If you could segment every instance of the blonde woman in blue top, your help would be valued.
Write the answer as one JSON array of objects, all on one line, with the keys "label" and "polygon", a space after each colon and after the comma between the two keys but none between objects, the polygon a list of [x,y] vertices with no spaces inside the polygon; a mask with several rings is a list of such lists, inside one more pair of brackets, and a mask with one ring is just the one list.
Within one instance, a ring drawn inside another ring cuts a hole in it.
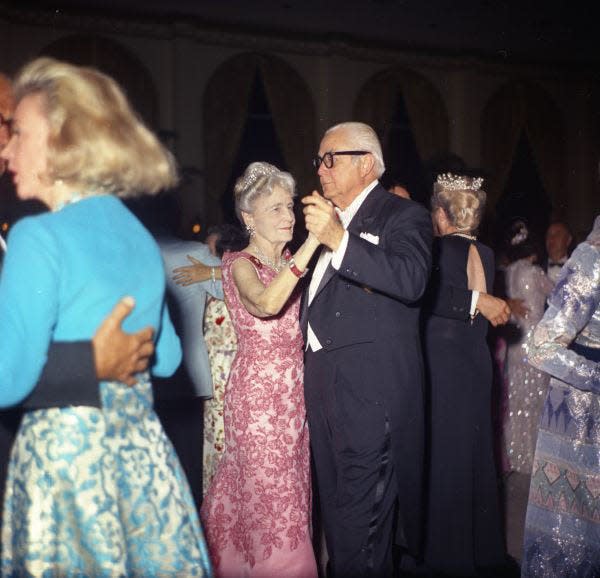
[{"label": "blonde woman in blue top", "polygon": [[[21,220],[11,231],[0,286],[0,408],[18,404],[35,388],[51,342],[90,340],[100,322],[123,295],[133,295],[137,306],[123,327],[130,332],[150,324],[155,330],[156,357],[151,371],[160,377],[172,374],[181,361],[181,348],[164,303],[165,276],[159,249],[149,233],[117,197],[157,192],[176,183],[176,171],[171,156],[135,115],[116,82],[97,71],[41,57],[25,67],[17,78],[14,132],[2,155],[11,171],[20,199],[36,198],[46,203],[52,212]],[[205,576],[211,573],[201,530],[187,483],[174,452],[152,408],[152,388],[147,374],[133,388],[118,382],[100,382],[97,407],[72,405],[26,412],[12,451],[3,516],[2,574],[8,576]]]}]

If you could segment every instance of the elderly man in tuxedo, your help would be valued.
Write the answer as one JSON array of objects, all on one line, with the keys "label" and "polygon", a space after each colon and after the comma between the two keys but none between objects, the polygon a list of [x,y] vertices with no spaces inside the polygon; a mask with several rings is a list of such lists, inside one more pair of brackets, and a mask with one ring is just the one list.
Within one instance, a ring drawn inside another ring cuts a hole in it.
[{"label": "elderly man in tuxedo", "polygon": [[419,547],[423,466],[424,426],[423,364],[419,332],[419,302],[427,284],[431,265],[432,224],[429,213],[418,203],[389,193],[378,181],[384,170],[381,147],[373,128],[355,122],[336,125],[324,134],[315,163],[324,195],[315,192],[303,199],[306,227],[324,244],[307,292],[302,321],[306,334],[305,381],[306,407],[327,547],[333,576],[392,576],[392,547],[394,540],[408,552],[416,553]]}]

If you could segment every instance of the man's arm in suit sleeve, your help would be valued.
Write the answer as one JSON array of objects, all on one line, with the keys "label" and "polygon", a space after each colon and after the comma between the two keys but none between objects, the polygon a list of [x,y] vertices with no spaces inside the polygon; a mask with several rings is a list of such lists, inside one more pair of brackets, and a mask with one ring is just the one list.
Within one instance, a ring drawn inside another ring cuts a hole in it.
[{"label": "man's arm in suit sleeve", "polygon": [[38,383],[31,393],[21,404],[22,409],[31,410],[70,405],[80,405],[100,407],[99,390],[99,381],[96,374],[92,341],[82,341],[80,342],[52,342],[49,348],[47,359]]},{"label": "man's arm in suit sleeve", "polygon": [[429,213],[420,204],[413,203],[401,210],[397,210],[387,217],[387,221],[381,230],[379,245],[374,244],[354,233],[349,234],[347,247],[339,271],[342,276],[408,303],[414,303],[422,297],[428,282],[431,267],[432,225]]},{"label": "man's arm in suit sleeve", "polygon": [[428,313],[442,317],[459,320],[468,320],[472,309],[473,291],[447,284],[436,284],[433,278],[429,284],[425,300],[425,308]]},{"label": "man's arm in suit sleeve", "polygon": [[510,307],[505,300],[484,292],[479,292],[457,287],[447,284],[442,284],[437,287],[430,287],[426,301],[428,311],[434,315],[459,320],[467,320],[478,311],[494,326],[505,324],[509,319],[511,311]]}]

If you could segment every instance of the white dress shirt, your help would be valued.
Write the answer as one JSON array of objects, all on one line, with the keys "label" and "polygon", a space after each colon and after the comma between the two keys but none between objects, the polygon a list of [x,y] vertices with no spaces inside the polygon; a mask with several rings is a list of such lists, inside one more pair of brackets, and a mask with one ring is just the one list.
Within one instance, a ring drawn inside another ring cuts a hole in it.
[{"label": "white dress shirt", "polygon": [[[308,305],[310,305],[316,293],[325,272],[330,263],[334,269],[339,270],[347,248],[349,238],[349,234],[346,230],[341,241],[337,249],[333,252],[326,247],[323,247],[312,276],[308,291]],[[346,209],[342,210],[335,208],[340,219],[342,226],[346,229],[351,221],[368,195],[375,187],[379,181],[374,180],[358,195]],[[312,329],[309,322],[307,329],[307,340],[306,349],[310,348],[314,353],[322,348],[322,346]]]},{"label": "white dress shirt", "polygon": [[547,269],[547,276],[552,282],[556,284],[562,267],[567,260],[567,256],[563,258],[558,260],[558,261],[551,264],[549,262]]}]

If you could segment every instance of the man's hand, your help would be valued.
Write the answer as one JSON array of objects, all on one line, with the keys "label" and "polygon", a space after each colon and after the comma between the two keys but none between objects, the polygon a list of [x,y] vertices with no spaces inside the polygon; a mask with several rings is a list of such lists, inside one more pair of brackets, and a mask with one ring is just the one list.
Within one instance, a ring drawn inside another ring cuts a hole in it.
[{"label": "man's hand", "polygon": [[506,301],[503,300],[487,293],[480,292],[476,307],[479,311],[494,327],[505,324],[510,319],[511,310]]},{"label": "man's hand", "polygon": [[187,255],[187,258],[193,265],[178,267],[172,270],[172,279],[177,285],[186,286],[211,279],[211,271],[212,267],[206,265],[197,259],[190,255]]},{"label": "man's hand", "polygon": [[344,229],[340,221],[332,203],[320,195],[316,190],[310,195],[301,198],[301,202],[305,205],[304,210],[306,228],[311,233],[323,244],[334,252],[339,246],[344,234]]},{"label": "man's hand", "polygon": [[122,321],[133,311],[135,304],[133,297],[124,297],[104,320],[98,329],[92,340],[93,345],[96,373],[99,380],[119,381],[131,386],[137,382],[133,374],[146,370],[148,366],[149,359],[154,353],[153,337],[154,331],[152,327],[147,327],[134,334],[125,333],[121,328]]},{"label": "man's hand", "polygon": [[524,319],[530,310],[525,304],[525,301],[522,299],[506,299],[507,303],[511,310],[511,313],[520,318]]}]

